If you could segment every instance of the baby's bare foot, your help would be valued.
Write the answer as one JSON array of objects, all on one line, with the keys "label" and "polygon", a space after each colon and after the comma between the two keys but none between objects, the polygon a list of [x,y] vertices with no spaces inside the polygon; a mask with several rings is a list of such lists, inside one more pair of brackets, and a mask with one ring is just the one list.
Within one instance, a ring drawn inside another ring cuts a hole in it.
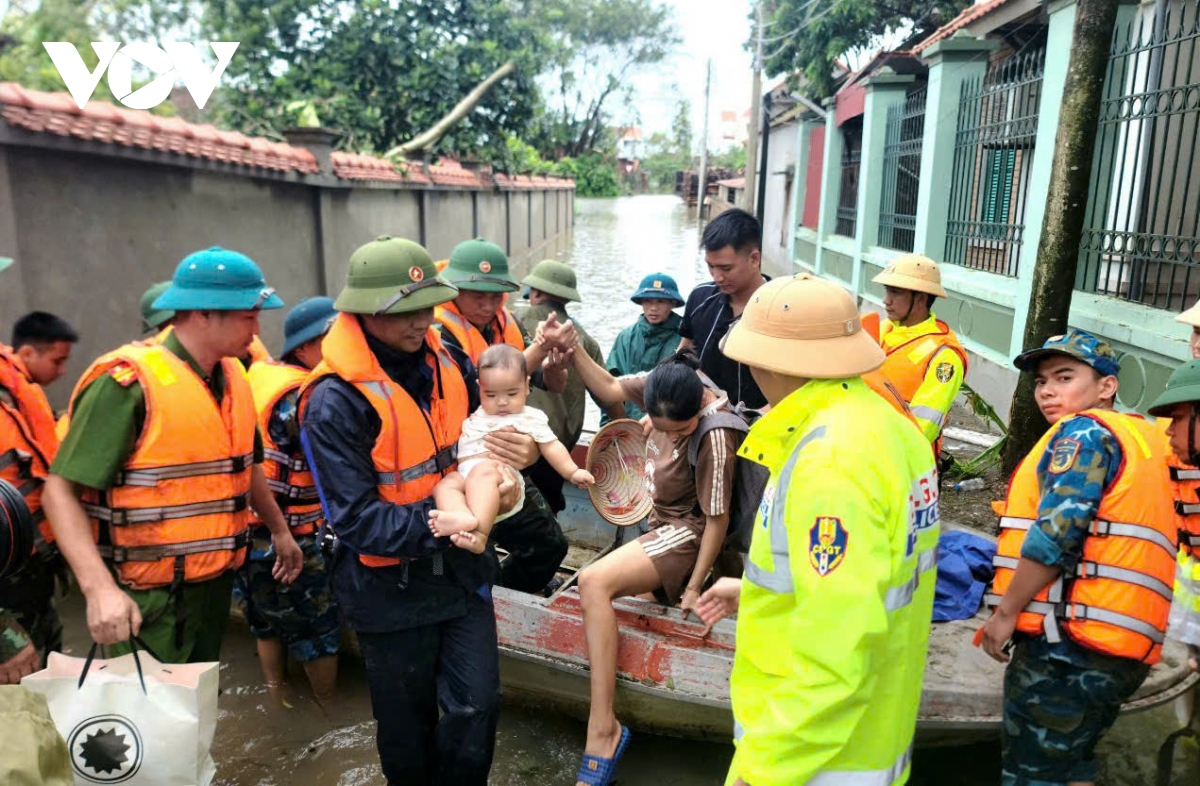
[{"label": "baby's bare foot", "polygon": [[478,520],[468,511],[460,511],[438,510],[434,509],[429,515],[429,526],[434,535],[441,537],[449,536],[455,533],[469,532],[478,528]]},{"label": "baby's bare foot", "polygon": [[451,542],[455,546],[476,554],[482,553],[485,549],[487,544],[487,538],[475,532],[457,532],[450,535]]}]

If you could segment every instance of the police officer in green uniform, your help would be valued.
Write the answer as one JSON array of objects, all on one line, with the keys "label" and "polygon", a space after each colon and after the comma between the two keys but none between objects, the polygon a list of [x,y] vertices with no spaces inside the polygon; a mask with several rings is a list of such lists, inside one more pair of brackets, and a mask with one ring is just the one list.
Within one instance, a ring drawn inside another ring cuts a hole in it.
[{"label": "police officer in green uniform", "polygon": [[[220,645],[231,602],[233,574],[230,570],[214,578],[175,586],[137,589],[118,584],[112,568],[100,555],[88,516],[77,495],[86,488],[102,492],[116,486],[137,446],[147,419],[146,396],[140,382],[103,374],[73,396],[70,431],[59,449],[45,487],[44,502],[61,550],[70,564],[86,599],[89,631],[96,643],[112,645],[110,652],[123,652],[131,635],[139,634],[165,662],[191,662],[219,660]],[[170,288],[151,304],[158,311],[176,311],[174,329],[161,344],[203,381],[219,405],[227,388],[222,358],[240,356],[258,330],[258,311],[284,306],[252,260],[235,252],[214,248],[194,253],[180,262]],[[276,576],[289,583],[299,574],[303,559],[259,465],[263,460],[262,439],[255,426],[250,504],[271,530],[277,556]],[[191,418],[193,413],[170,411],[167,418]]]},{"label": "police officer in green uniform", "polygon": [[[529,288],[527,295],[530,305],[518,316],[528,330],[535,331],[540,323],[553,319],[561,325],[573,320],[567,311],[568,302],[581,302],[575,271],[565,264],[554,260],[542,260],[521,283]],[[569,450],[575,446],[582,432],[585,415],[585,386],[579,375],[571,374],[561,394],[533,389],[527,401],[528,405],[544,411],[556,436]],[[528,471],[555,513],[565,509],[565,498],[562,491],[564,480],[543,457]],[[602,368],[607,368],[604,355],[598,343],[577,323],[572,322],[578,335],[578,351],[585,351]],[[592,397],[610,419],[624,418],[624,404],[605,404]]]}]

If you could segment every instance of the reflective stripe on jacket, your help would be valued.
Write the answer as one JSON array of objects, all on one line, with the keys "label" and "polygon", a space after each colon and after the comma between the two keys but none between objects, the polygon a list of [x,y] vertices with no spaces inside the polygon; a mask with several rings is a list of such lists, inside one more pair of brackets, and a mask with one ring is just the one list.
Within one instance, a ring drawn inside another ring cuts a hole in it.
[{"label": "reflective stripe on jacket", "polygon": [[[1166,458],[1160,431],[1142,417],[1093,408],[1076,416],[1092,418],[1105,426],[1117,437],[1125,459],[1117,478],[1105,492],[1075,570],[1072,576],[1061,577],[1038,594],[1018,617],[1017,629],[1031,635],[1045,634],[1051,643],[1061,640],[1064,631],[1074,642],[1099,652],[1153,664],[1159,660],[1173,594],[1172,585],[1176,567],[1177,525],[1164,467]],[[1041,495],[1036,467],[1067,417],[1051,427],[1020,465],[1012,478],[1006,502],[996,506],[1001,518],[992,592],[987,601],[995,606],[1011,584],[1026,533],[1037,520]]]},{"label": "reflective stripe on jacket", "polygon": [[0,344],[0,477],[14,485],[23,496],[38,526],[35,535],[35,552],[45,552],[54,541],[53,533],[43,513],[41,503],[41,489],[59,444],[53,412],[41,386],[30,379],[23,362],[9,347]]},{"label": "reflective stripe on jacket", "polygon": [[478,328],[467,320],[458,310],[455,304],[451,301],[435,309],[435,320],[445,329],[452,333],[462,348],[469,356],[473,363],[478,363],[479,357],[489,346],[506,343],[522,351],[526,349],[524,339],[513,315],[504,307],[500,308],[493,322],[493,341],[489,343]]},{"label": "reflective stripe on jacket", "polygon": [[738,646],[730,684],[738,746],[728,777],[759,786],[806,784],[903,784],[907,779],[925,664],[935,584],[939,516],[937,474],[928,442],[860,379],[810,381],[771,409],[753,426],[738,454],[771,468],[746,562],[737,627]]},{"label": "reflective stripe on jacket", "polygon": [[[309,373],[308,369],[272,360],[253,363],[247,373],[258,414],[258,427],[263,439],[264,459],[263,470],[277,502],[294,536],[309,535],[317,530],[324,518],[313,474],[301,449],[290,455],[282,452],[270,434],[270,421],[275,407],[287,394],[298,390]],[[261,523],[257,516],[252,516],[252,524]]]},{"label": "reflective stripe on jacket", "polygon": [[139,440],[110,489],[86,491],[82,502],[92,521],[101,556],[114,565],[121,582],[137,590],[211,579],[244,563],[248,541],[249,503],[257,416],[251,390],[239,360],[228,358],[221,360],[225,385],[220,404],[189,364],[159,344],[128,344],[96,360],[77,384],[73,400],[93,381],[105,373],[134,374],[143,391],[146,413]]},{"label": "reflective stripe on jacket", "polygon": [[1183,463],[1174,453],[1165,432],[1172,420],[1162,417],[1158,422],[1167,455],[1168,470],[1178,523],[1179,550],[1177,555],[1172,604],[1168,624],[1168,636],[1195,646],[1200,646],[1200,469]]},{"label": "reflective stripe on jacket", "polygon": [[[301,415],[306,404],[305,392],[324,376],[335,375],[353,385],[370,403],[380,417],[381,428],[372,451],[372,458],[377,472],[378,492],[381,499],[401,506],[429,498],[434,487],[456,465],[457,443],[469,405],[468,392],[461,372],[432,327],[427,331],[426,342],[436,360],[428,359],[434,371],[434,386],[430,411],[426,412],[406,391],[386,374],[369,348],[357,318],[349,314],[339,314],[323,343],[324,358],[302,386]],[[360,561],[371,568],[400,564],[401,560],[395,557],[359,554]]]}]

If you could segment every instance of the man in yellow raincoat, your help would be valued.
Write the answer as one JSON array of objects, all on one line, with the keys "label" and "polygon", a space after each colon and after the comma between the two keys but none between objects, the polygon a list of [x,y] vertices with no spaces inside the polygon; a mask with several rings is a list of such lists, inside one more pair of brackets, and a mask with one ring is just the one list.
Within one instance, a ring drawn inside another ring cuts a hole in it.
[{"label": "man in yellow raincoat", "polygon": [[754,786],[797,786],[801,784],[890,786],[907,782],[930,628],[939,523],[937,474],[928,443],[919,430],[865,384],[860,376],[881,366],[885,354],[864,330],[851,297],[835,284],[803,274],[767,283],[756,292],[722,347],[726,355],[748,366],[772,407],[751,430],[738,453],[771,469],[741,581],[723,579],[703,596],[697,611],[709,625],[740,605],[731,689],[737,748],[726,783]]}]

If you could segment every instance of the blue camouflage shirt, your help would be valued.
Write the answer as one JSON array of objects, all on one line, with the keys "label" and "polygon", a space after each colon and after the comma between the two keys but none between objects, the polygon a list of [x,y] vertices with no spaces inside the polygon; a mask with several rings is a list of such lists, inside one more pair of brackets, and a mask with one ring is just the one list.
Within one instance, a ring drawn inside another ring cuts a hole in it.
[{"label": "blue camouflage shirt", "polygon": [[[1115,481],[1123,461],[1123,453],[1117,438],[1106,426],[1088,417],[1075,416],[1063,423],[1039,460],[1037,468],[1038,483],[1041,495],[1036,523],[1029,530],[1022,545],[1021,556],[1046,565],[1062,567],[1065,571],[1072,571],[1080,560],[1089,527],[1097,515],[1104,493]],[[1048,645],[1047,655],[1082,667],[1095,668],[1095,654],[1065,638],[1060,644]]]}]

